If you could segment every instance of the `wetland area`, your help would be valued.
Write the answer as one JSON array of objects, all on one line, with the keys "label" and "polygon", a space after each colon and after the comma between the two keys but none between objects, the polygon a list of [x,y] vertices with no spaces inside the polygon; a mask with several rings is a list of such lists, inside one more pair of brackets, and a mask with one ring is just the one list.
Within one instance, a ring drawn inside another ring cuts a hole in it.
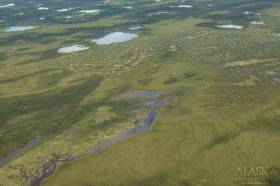
[{"label": "wetland area", "polygon": [[[24,1],[20,0],[1,0],[0,5],[0,186],[166,186],[236,186],[242,184],[261,184],[265,186],[278,186],[280,182],[280,162],[278,157],[280,153],[280,101],[279,97],[280,87],[280,2],[276,0],[188,0],[184,1],[164,0],[118,0],[112,1],[90,0],[71,0],[65,1],[43,0]],[[266,167],[268,174],[255,177],[249,183],[246,175],[240,174],[240,168],[250,168],[254,170],[260,167]]]}]

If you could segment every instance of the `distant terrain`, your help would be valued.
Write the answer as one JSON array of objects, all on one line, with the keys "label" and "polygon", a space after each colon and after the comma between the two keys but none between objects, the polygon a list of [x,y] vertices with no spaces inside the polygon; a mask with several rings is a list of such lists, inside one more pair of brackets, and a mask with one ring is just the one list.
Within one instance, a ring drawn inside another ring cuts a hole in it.
[{"label": "distant terrain", "polygon": [[280,185],[280,40],[280,0],[187,0],[181,1],[159,0],[0,0],[0,186],[228,186],[253,185],[276,186]]}]

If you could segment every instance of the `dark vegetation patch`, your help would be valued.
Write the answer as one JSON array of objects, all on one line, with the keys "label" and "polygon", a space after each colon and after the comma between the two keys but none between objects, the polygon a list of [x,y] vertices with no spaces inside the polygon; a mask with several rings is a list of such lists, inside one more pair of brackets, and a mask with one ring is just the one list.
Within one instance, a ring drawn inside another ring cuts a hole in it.
[{"label": "dark vegetation patch", "polygon": [[24,47],[22,48],[18,48],[17,51],[20,52],[24,52],[30,50],[28,49],[32,49],[32,47]]},{"label": "dark vegetation patch", "polygon": [[22,80],[26,78],[27,78],[38,75],[46,73],[52,72],[58,69],[46,69],[44,70],[43,70],[32,73],[25,75],[23,75],[15,77],[8,79],[2,80],[1,79],[0,84],[9,83],[13,83],[17,81]]},{"label": "dark vegetation patch", "polygon": [[[18,147],[25,142],[38,136],[48,136],[57,134],[79,121],[91,110],[97,108],[94,106],[85,106],[80,109],[79,105],[82,99],[88,94],[97,88],[102,80],[102,77],[97,77],[89,80],[81,84],[73,86],[57,92],[24,96],[20,97],[2,98],[1,101],[0,115],[1,115],[0,121],[1,125],[0,128],[3,133],[0,137],[0,156],[4,156],[8,152]],[[29,117],[24,119],[24,121],[11,124],[11,120],[21,116]]]},{"label": "dark vegetation patch", "polygon": [[242,126],[242,130],[245,131],[255,130],[258,131],[271,131],[280,130],[280,118],[279,114],[271,110],[269,115],[265,115],[261,116],[261,115],[258,116],[254,119],[248,122],[246,125]]},{"label": "dark vegetation patch", "polygon": [[[81,27],[66,29],[61,32],[53,33],[25,32],[27,33],[16,34],[0,39],[0,45],[7,45],[17,41],[34,42],[44,44],[50,43],[55,41],[61,37],[66,37],[78,33],[89,33],[93,34],[93,37],[99,37],[107,33],[114,31],[125,31],[129,25],[134,23],[141,24],[149,24],[172,19],[177,20],[184,19],[188,17],[192,17],[208,19],[210,22],[198,24],[201,26],[213,27],[221,22],[230,22],[233,24],[238,24],[247,25],[252,21],[256,19],[256,17],[251,15],[246,15],[242,12],[247,11],[257,12],[271,7],[278,2],[275,0],[262,1],[258,0],[250,0],[239,2],[241,1],[230,1],[226,2],[221,0],[215,2],[213,7],[208,7],[209,2],[202,2],[190,1],[187,3],[193,5],[193,8],[189,9],[183,8],[169,8],[173,5],[179,5],[176,3],[172,3],[155,6],[143,6],[143,0],[140,4],[136,2],[130,3],[134,7],[133,11],[124,10],[123,8],[115,5],[106,5],[99,1],[89,2],[87,1],[80,5],[81,9],[91,9],[89,8],[105,10],[101,13],[93,16],[89,15],[75,21],[68,23],[80,22],[78,23],[90,22],[114,16],[115,15],[122,15],[124,18],[129,17],[131,21],[130,23],[120,24],[104,27],[97,27],[89,28]],[[46,19],[44,24],[50,23],[51,24],[58,24],[57,15],[62,13],[56,12],[57,9],[65,7],[67,4],[73,2],[65,2],[65,4],[57,2],[55,6],[46,2],[45,1],[44,6],[48,7],[52,10],[46,12],[51,15]],[[46,14],[45,11],[34,11],[33,8],[27,7],[32,11],[30,19],[28,23],[33,25],[37,25],[35,20],[42,16],[37,14],[42,13]],[[12,20],[17,20],[22,18],[16,18],[12,17],[9,19],[8,10],[4,10],[0,15],[4,19],[11,25],[16,25],[12,24]],[[221,15],[217,14],[210,14],[217,11],[227,11],[230,13]],[[157,15],[153,13],[166,11],[171,13]],[[172,57],[171,53],[167,53],[162,57]],[[22,6],[32,6],[29,4],[19,3]],[[23,15],[25,16],[29,15],[28,12]],[[146,5],[152,2],[145,2]],[[84,39],[89,39],[86,35]],[[142,30],[148,33],[148,30]],[[76,38],[78,42],[80,38]],[[21,19],[28,19],[25,17]]]},{"label": "dark vegetation patch", "polygon": [[211,149],[218,145],[225,144],[227,143],[236,137],[240,135],[240,132],[234,132],[230,133],[231,132],[227,133],[226,133],[216,137],[207,145],[206,149]]},{"label": "dark vegetation patch", "polygon": [[44,52],[34,53],[34,54],[39,56],[38,59],[39,61],[48,60],[59,56],[59,53],[56,51],[59,49],[49,49],[51,50],[42,51]]},{"label": "dark vegetation patch", "polygon": [[120,114],[126,113],[128,114],[124,114],[128,116],[131,115],[131,111],[136,110],[140,111],[141,110],[145,111],[147,99],[143,98],[133,98],[135,99],[119,100],[111,101],[107,104],[113,108],[112,111],[113,111]]},{"label": "dark vegetation patch", "polygon": [[184,180],[180,182],[179,185],[180,186],[190,186],[192,185],[188,182]]},{"label": "dark vegetation patch", "polygon": [[[57,24],[61,23],[65,24],[90,22],[118,15],[125,17],[129,17],[135,20],[139,23],[148,24],[170,19],[182,19],[188,17],[195,17],[211,19],[215,22],[224,21],[228,21],[248,23],[252,18],[243,14],[244,11],[260,11],[271,7],[279,1],[275,0],[271,0],[263,1],[259,0],[235,1],[226,1],[221,0],[213,2],[214,6],[210,7],[208,6],[209,2],[202,2],[190,1],[186,2],[194,7],[190,9],[182,8],[172,8],[169,6],[175,6],[179,4],[174,2],[166,4],[146,6],[153,3],[152,1],[129,2],[129,6],[133,6],[133,12],[122,7],[127,5],[123,3],[119,5],[114,4],[110,5],[99,1],[85,1],[81,4],[77,5],[81,9],[76,9],[66,13],[62,12],[56,12],[57,9],[65,8],[68,4],[69,8],[75,6],[77,2],[68,1],[66,2],[57,2],[54,4],[47,1],[46,2],[42,2],[45,6],[50,8],[50,10],[44,11],[38,11],[34,5],[29,3],[17,3],[17,7],[7,10],[5,9],[1,10],[0,19],[5,19],[10,25],[18,22],[31,23],[40,23],[37,19],[40,17],[45,17],[47,11],[47,19],[43,21],[46,24]],[[83,9],[99,9],[104,11],[96,15],[92,15],[88,14],[82,17],[76,12]],[[228,11],[231,13],[221,16],[208,14],[215,11]],[[70,20],[63,19],[62,17],[70,14],[75,16]],[[18,10],[19,7],[25,14],[21,16],[17,16]],[[170,12],[170,14],[153,14],[155,13],[165,11]]]},{"label": "dark vegetation patch", "polygon": [[160,69],[161,65],[159,64],[154,64],[156,65],[152,66],[144,72],[145,77],[146,76],[150,76],[152,74],[156,74]]},{"label": "dark vegetation patch", "polygon": [[0,60],[6,60],[8,57],[6,53],[0,52]]},{"label": "dark vegetation patch", "polygon": [[183,73],[183,77],[184,79],[188,79],[193,77],[197,75],[196,74],[195,72],[187,71]]},{"label": "dark vegetation patch", "polygon": [[142,79],[137,82],[141,84],[143,85],[147,85],[151,83],[154,79],[155,78],[144,78],[146,79]]},{"label": "dark vegetation patch", "polygon": [[239,124],[239,130],[234,132],[227,132],[214,138],[214,139],[210,141],[208,145],[206,145],[206,150],[211,149],[215,147],[216,145],[225,144],[229,142],[237,137],[242,133],[250,131],[269,132],[273,131],[280,130],[280,115],[272,111],[269,111],[269,114],[265,113],[262,113],[255,118],[245,123],[241,124]]},{"label": "dark vegetation patch", "polygon": [[[222,22],[229,22],[232,24],[243,25],[247,25],[252,21],[256,20],[256,16],[243,14],[246,11],[251,11],[249,12],[259,13],[259,12],[272,7],[278,3],[277,0],[270,0],[266,1],[256,0],[239,1],[241,0],[233,1],[225,1],[221,0],[217,2],[216,1],[213,7],[207,11],[206,11],[199,16],[197,17],[205,18],[211,20],[210,22],[206,23],[202,23],[197,26],[215,27],[218,24]],[[215,11],[227,11],[230,13],[224,14],[216,14],[212,15],[209,13],[213,12],[217,12]]]},{"label": "dark vegetation patch", "polygon": [[[0,38],[0,45],[8,45],[21,41],[27,43],[32,43],[47,44],[51,43],[55,41],[61,40],[64,38],[70,38],[68,37],[74,34],[80,33],[82,34],[71,37],[73,41],[77,42],[88,41],[94,38],[98,38],[103,36],[106,34],[117,31],[127,31],[129,26],[133,25],[133,22],[130,23],[126,23],[118,24],[110,26],[88,27],[78,27],[65,29],[62,31],[58,32],[46,33],[34,32],[18,33],[8,36],[4,38]],[[148,32],[147,28],[145,32]],[[45,54],[48,55],[50,54]]]},{"label": "dark vegetation patch", "polygon": [[[135,114],[140,114],[146,112],[147,107],[145,98],[136,98],[124,100],[112,100],[111,97],[126,92],[130,87],[126,85],[121,86],[115,90],[109,95],[100,100],[95,100],[82,106],[80,104],[83,99],[97,88],[103,79],[102,76],[81,81],[81,83],[65,89],[57,91],[24,96],[19,97],[3,98],[0,99],[1,104],[0,113],[1,117],[0,119],[2,135],[0,135],[0,157],[4,157],[6,153],[18,148],[23,144],[37,136],[43,136],[45,139],[58,134],[80,121],[89,113],[96,111],[99,107],[108,106],[119,116],[95,124],[90,127],[90,130],[97,131],[103,131],[106,129],[124,121],[129,121],[132,117],[136,118]],[[13,122],[13,120],[20,117],[22,122]]]},{"label": "dark vegetation patch", "polygon": [[184,72],[182,75],[174,76],[175,77],[170,77],[166,80],[164,82],[165,85],[172,84],[173,84],[181,80],[184,80],[192,78],[196,76],[196,73],[195,72],[188,71]]},{"label": "dark vegetation patch", "polygon": [[43,62],[46,60],[48,60],[56,58],[62,55],[57,52],[58,49],[56,47],[55,49],[51,49],[43,51],[38,52],[34,52],[24,53],[32,56],[33,56],[33,58],[28,60],[23,61],[16,64],[17,65],[22,65]]},{"label": "dark vegetation patch", "polygon": [[29,78],[33,78],[37,76],[40,77],[40,81],[44,84],[49,86],[54,84],[58,82],[60,80],[70,75],[71,75],[72,72],[68,70],[55,69],[55,68],[53,69],[48,69],[42,70],[32,73],[15,77],[8,79],[2,80],[1,79],[0,84],[11,83],[16,83],[17,81],[21,81],[26,79]]},{"label": "dark vegetation patch", "polygon": [[118,96],[127,92],[132,88],[131,85],[127,84],[122,84],[124,85],[121,85],[113,89],[108,96],[109,97],[114,97]]},{"label": "dark vegetation patch", "polygon": [[172,84],[178,82],[179,79],[175,77],[171,77],[165,81],[164,80],[164,84]]},{"label": "dark vegetation patch", "polygon": [[268,185],[269,186],[279,186],[280,184],[280,168],[276,167],[270,167],[267,172],[268,172],[268,174],[265,179],[265,181]]},{"label": "dark vegetation patch", "polygon": [[162,56],[164,58],[172,58],[174,56],[174,52],[173,52],[167,51],[169,52],[165,52]]},{"label": "dark vegetation patch", "polygon": [[[165,20],[172,19],[177,20],[184,19],[188,17],[193,17],[206,19],[211,20],[207,25],[201,24],[201,26],[212,26],[217,24],[223,21],[229,21],[235,24],[244,24],[246,25],[256,18],[244,14],[244,11],[249,11],[258,12],[268,8],[271,8],[274,4],[278,3],[277,0],[270,0],[266,1],[256,0],[238,1],[225,1],[222,0],[213,2],[214,5],[211,7],[208,6],[209,2],[204,2],[188,1],[187,3],[194,7],[189,9],[185,8],[175,8],[169,6],[176,6],[180,3],[174,3],[164,4],[159,6],[143,7],[139,7],[132,12],[128,12],[127,14],[138,22],[144,24],[149,24],[159,22]],[[218,11],[228,11],[228,14],[219,15],[213,15],[210,13]],[[165,12],[170,12],[166,14],[153,14],[159,12]]]},{"label": "dark vegetation patch", "polygon": [[57,38],[62,36],[65,37],[70,35],[74,33],[75,32],[73,32],[66,30],[62,32],[50,33],[46,33],[32,32],[28,32],[24,33],[16,34],[3,38],[0,39],[0,45],[7,45],[12,44],[16,42],[21,41],[28,43],[36,43],[47,44],[56,41]]},{"label": "dark vegetation patch", "polygon": [[138,180],[132,181],[126,184],[129,186],[134,186],[138,185],[145,186],[149,186],[162,185],[166,184],[166,180],[168,180],[168,175],[165,173],[160,173],[157,175],[152,175],[145,178],[141,180]]},{"label": "dark vegetation patch", "polygon": [[52,86],[56,85],[59,81],[71,75],[72,73],[72,71],[68,70],[64,70],[60,71],[54,71],[53,73],[49,73],[43,76],[41,76],[40,81],[43,85],[48,86]]}]

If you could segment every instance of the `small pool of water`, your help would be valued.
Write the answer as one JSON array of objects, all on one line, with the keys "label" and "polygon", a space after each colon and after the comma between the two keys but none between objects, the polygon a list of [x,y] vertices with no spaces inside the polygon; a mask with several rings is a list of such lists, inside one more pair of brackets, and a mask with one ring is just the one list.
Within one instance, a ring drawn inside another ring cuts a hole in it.
[{"label": "small pool of water", "polygon": [[143,26],[141,25],[137,25],[129,27],[129,30],[138,30],[143,28]]},{"label": "small pool of water", "polygon": [[180,4],[182,5],[172,6],[169,7],[173,8],[192,8],[194,6],[190,5]]},{"label": "small pool of water", "polygon": [[13,3],[9,3],[11,4],[1,5],[0,3],[0,8],[6,8],[15,6],[15,4]]},{"label": "small pool of water", "polygon": [[250,23],[250,24],[255,25],[262,25],[266,24],[262,21],[253,21],[251,22]]},{"label": "small pool of water", "polygon": [[68,8],[58,9],[57,12],[67,12],[73,10],[75,8],[70,7],[72,8]]},{"label": "small pool of water", "polygon": [[96,13],[100,12],[100,10],[94,9],[90,10],[84,10],[78,11],[81,13]]},{"label": "small pool of water", "polygon": [[29,30],[37,28],[33,26],[13,26],[8,28],[4,31],[7,32],[11,32],[24,31]]},{"label": "small pool of water", "polygon": [[229,29],[242,29],[245,27],[240,25],[234,25],[230,24],[228,25],[217,25],[216,28]]},{"label": "small pool of water", "polygon": [[114,32],[109,34],[101,38],[92,40],[94,42],[98,45],[106,45],[110,44],[121,43],[129,41],[137,38],[139,36],[136,34],[130,33],[118,32]]},{"label": "small pool of water", "polygon": [[38,7],[38,10],[49,10],[49,8],[47,7]]},{"label": "small pool of water", "polygon": [[122,8],[128,9],[131,10],[134,8],[131,6],[126,6]]},{"label": "small pool of water", "polygon": [[154,97],[155,98],[161,96],[161,94],[157,92],[153,92],[143,91],[135,91],[130,94],[134,97],[150,97],[150,98]]},{"label": "small pool of water", "polygon": [[73,45],[71,46],[65,47],[58,49],[58,53],[62,53],[64,54],[77,52],[82,51],[89,49],[90,48],[82,45]]}]

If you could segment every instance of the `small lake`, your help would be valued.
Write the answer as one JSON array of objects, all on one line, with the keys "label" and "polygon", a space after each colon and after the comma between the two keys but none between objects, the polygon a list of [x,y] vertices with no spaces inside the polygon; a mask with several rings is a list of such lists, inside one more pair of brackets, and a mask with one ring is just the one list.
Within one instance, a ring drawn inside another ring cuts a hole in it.
[{"label": "small lake", "polygon": [[33,26],[13,26],[8,28],[4,31],[7,32],[11,32],[24,31],[29,30],[37,28]]},{"label": "small lake", "polygon": [[49,10],[49,8],[47,7],[39,7],[38,10]]},{"label": "small lake", "polygon": [[131,10],[134,8],[131,6],[126,6],[122,8],[128,9]]},{"label": "small lake", "polygon": [[0,8],[6,8],[15,6],[15,4],[13,3],[9,3],[11,4],[1,5],[0,4]]},{"label": "small lake", "polygon": [[137,38],[138,36],[137,34],[131,33],[118,32],[114,32],[109,34],[101,38],[92,40],[94,42],[98,45],[104,45],[120,43],[126,42]]},{"label": "small lake", "polygon": [[169,6],[172,8],[192,8],[194,6],[190,5],[186,5],[182,4],[181,5],[173,6]]},{"label": "small lake", "polygon": [[129,30],[138,30],[143,28],[143,26],[141,25],[137,25],[129,27]]},{"label": "small lake", "polygon": [[57,12],[67,12],[73,10],[75,8],[65,8],[61,9],[58,9]]},{"label": "small lake", "polygon": [[93,13],[97,13],[101,11],[97,9],[92,9],[94,10],[82,10],[78,12],[83,13],[90,13],[88,14]]},{"label": "small lake", "polygon": [[154,98],[159,97],[162,95],[159,93],[155,92],[141,91],[135,91],[131,93],[132,96],[137,97],[147,97]]},{"label": "small lake", "polygon": [[262,25],[266,24],[262,21],[253,21],[251,22],[250,23],[250,24],[255,25]]},{"label": "small lake", "polygon": [[71,46],[65,47],[58,49],[58,53],[62,53],[64,54],[77,52],[82,51],[89,49],[90,48],[82,45],[73,45]]},{"label": "small lake", "polygon": [[229,29],[243,29],[244,27],[245,26],[235,25],[230,24],[228,25],[217,25],[216,28]]}]

